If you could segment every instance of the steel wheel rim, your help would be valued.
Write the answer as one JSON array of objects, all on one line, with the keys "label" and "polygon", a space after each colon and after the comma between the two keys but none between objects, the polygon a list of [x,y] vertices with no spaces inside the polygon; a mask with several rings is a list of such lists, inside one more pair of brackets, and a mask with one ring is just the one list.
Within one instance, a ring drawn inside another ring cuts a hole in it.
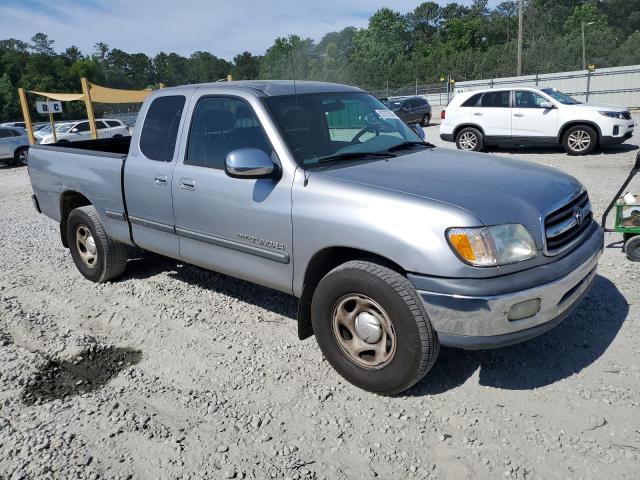
[{"label": "steel wheel rim", "polygon": [[459,143],[462,149],[467,150],[474,150],[477,144],[477,139],[474,133],[468,132],[464,132],[460,137]]},{"label": "steel wheel rim", "polygon": [[[380,369],[390,363],[396,353],[397,339],[393,325],[387,313],[377,302],[365,295],[353,293],[340,298],[334,306],[332,313],[332,327],[336,341],[347,358],[358,366],[367,369]],[[357,324],[358,317],[377,320],[380,330],[380,338],[372,344],[370,337],[367,342],[361,337],[363,330],[358,333]]]},{"label": "steel wheel rim", "polygon": [[586,150],[589,146],[591,142],[591,138],[587,131],[581,130],[576,130],[569,135],[568,140],[569,147],[573,150],[578,152]]},{"label": "steel wheel rim", "polygon": [[75,233],[76,245],[79,256],[83,263],[88,267],[92,269],[96,266],[98,257],[97,252],[96,244],[90,230],[84,225],[78,225]]}]

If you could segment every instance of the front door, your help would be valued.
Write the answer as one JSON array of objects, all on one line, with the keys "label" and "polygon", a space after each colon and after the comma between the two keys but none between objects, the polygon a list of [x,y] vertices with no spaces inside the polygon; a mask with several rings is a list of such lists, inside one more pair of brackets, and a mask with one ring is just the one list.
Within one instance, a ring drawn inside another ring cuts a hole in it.
[{"label": "front door", "polygon": [[256,148],[264,150],[278,165],[279,160],[251,105],[244,100],[236,97],[202,95],[195,101],[188,141],[182,161],[176,165],[173,178],[173,191],[176,231],[180,240],[180,256],[187,262],[290,293],[292,281],[292,269],[291,178],[285,175],[280,178],[246,179],[229,177],[223,169],[228,152],[243,148]]},{"label": "front door", "polygon": [[510,94],[509,90],[486,91],[482,96],[477,106],[472,108],[472,122],[480,126],[484,130],[485,139],[506,140],[511,137],[511,115]]},{"label": "front door", "polygon": [[523,137],[523,140],[529,141],[554,141],[557,133],[558,111],[556,108],[542,108],[541,103],[552,103],[542,96],[534,92],[525,90],[516,90],[514,94],[514,107],[512,111],[512,134],[514,138]]},{"label": "front door", "polygon": [[179,258],[179,242],[175,233],[171,186],[176,159],[177,141],[180,137],[181,121],[186,99],[184,95],[166,95],[155,98],[149,106],[147,112],[139,112],[144,121],[139,137],[132,138],[130,153],[125,164],[124,186],[129,218],[131,225],[134,242],[142,248],[171,257]]}]

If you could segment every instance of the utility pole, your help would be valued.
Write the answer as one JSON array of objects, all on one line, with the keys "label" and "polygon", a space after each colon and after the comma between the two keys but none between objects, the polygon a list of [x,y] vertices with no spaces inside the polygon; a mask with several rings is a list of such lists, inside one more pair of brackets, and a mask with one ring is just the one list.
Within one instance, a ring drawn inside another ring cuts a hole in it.
[{"label": "utility pole", "polygon": [[522,31],[523,27],[523,0],[518,0],[518,37],[517,60],[517,76],[522,76],[522,55],[523,33]]},{"label": "utility pole", "polygon": [[581,24],[582,47],[582,61],[583,67],[581,68],[585,71],[587,67],[586,64],[586,52],[585,31],[585,26],[593,25],[596,22],[584,22],[584,20]]}]

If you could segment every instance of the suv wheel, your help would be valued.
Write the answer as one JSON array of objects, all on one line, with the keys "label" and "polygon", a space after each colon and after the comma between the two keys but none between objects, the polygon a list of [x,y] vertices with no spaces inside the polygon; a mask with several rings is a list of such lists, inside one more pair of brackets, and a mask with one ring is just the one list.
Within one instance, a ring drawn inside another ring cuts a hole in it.
[{"label": "suv wheel", "polygon": [[85,206],[73,210],[69,216],[67,223],[67,240],[74,263],[82,275],[93,282],[103,283],[119,276],[125,271],[127,259],[127,247],[123,244],[116,242],[108,237],[101,223],[97,212],[93,206]]},{"label": "suv wheel", "polygon": [[592,127],[585,125],[576,125],[568,129],[563,136],[562,144],[567,154],[572,155],[585,155],[594,151],[597,145],[598,136],[596,132]]},{"label": "suv wheel", "polygon": [[351,383],[362,389],[386,395],[402,392],[423,378],[433,365],[439,352],[439,342],[415,289],[404,276],[386,267],[366,261],[350,261],[329,272],[320,282],[314,293],[312,301],[312,324],[317,341],[325,357],[337,372]]},{"label": "suv wheel", "polygon": [[421,126],[426,128],[427,127],[429,126],[431,117],[430,116],[429,114],[425,114],[425,115],[422,120],[421,125]]},{"label": "suv wheel", "polygon": [[481,151],[484,145],[482,133],[478,129],[471,127],[466,127],[459,131],[456,136],[456,142],[457,148],[461,150],[474,151]]},{"label": "suv wheel", "polygon": [[23,147],[16,150],[14,156],[14,163],[17,165],[27,165],[28,161],[28,147]]}]

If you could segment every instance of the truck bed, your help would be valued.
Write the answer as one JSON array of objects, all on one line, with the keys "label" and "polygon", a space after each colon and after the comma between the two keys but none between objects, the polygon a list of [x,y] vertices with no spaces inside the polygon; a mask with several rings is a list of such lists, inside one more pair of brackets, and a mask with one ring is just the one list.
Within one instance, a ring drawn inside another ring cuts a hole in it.
[{"label": "truck bed", "polygon": [[33,191],[40,209],[44,214],[59,222],[62,216],[61,199],[72,195],[85,197],[96,209],[106,230],[112,238],[130,244],[128,224],[120,219],[110,218],[110,212],[125,212],[122,188],[122,170],[130,142],[130,137],[123,138],[91,140],[50,145],[35,145],[30,147],[28,166]]}]

